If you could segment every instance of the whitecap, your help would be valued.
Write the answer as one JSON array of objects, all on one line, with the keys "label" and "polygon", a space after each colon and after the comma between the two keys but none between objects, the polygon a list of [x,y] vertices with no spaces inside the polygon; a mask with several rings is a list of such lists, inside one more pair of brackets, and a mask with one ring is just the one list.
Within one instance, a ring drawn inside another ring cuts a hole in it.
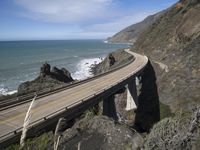
[{"label": "whitecap", "polygon": [[72,75],[73,78],[78,80],[82,80],[92,76],[91,72],[90,74],[90,69],[91,65],[97,64],[101,62],[102,60],[102,58],[87,58],[89,59],[84,59],[79,62],[76,66],[76,70],[78,71],[75,71]]},{"label": "whitecap", "polygon": [[11,95],[17,92],[17,90],[10,91],[6,88],[1,87],[0,90],[0,95]]},{"label": "whitecap", "polygon": [[14,91],[8,91],[6,95],[11,95],[17,93],[17,90],[12,90]]},{"label": "whitecap", "polygon": [[4,88],[0,88],[0,95],[6,95],[8,91],[8,89]]}]

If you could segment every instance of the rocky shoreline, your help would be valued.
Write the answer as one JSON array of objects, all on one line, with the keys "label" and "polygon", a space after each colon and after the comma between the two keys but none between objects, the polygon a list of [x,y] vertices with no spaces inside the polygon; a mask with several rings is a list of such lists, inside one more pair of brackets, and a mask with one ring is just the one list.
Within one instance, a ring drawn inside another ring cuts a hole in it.
[{"label": "rocky shoreline", "polygon": [[[198,144],[198,136],[200,131],[197,125],[200,120],[199,109],[194,110],[193,112],[187,113],[178,113],[173,116],[175,117],[166,118],[165,117],[169,117],[168,115],[163,118],[165,118],[156,124],[150,131],[146,132],[142,131],[135,126],[134,125],[136,117],[136,114],[134,110],[128,111],[125,110],[126,104],[126,91],[124,88],[115,95],[115,101],[117,113],[119,117],[117,121],[102,115],[103,107],[102,102],[95,107],[87,111],[76,119],[69,122],[64,122],[64,127],[61,132],[61,139],[59,145],[59,149],[64,149],[77,150],[79,146],[81,150],[96,149],[109,150],[123,149],[127,150],[132,149],[154,149],[154,146],[158,148],[166,144],[169,146],[165,148],[183,148],[183,145],[187,147],[196,147],[196,144],[192,146],[193,142]],[[25,145],[24,149],[46,149],[53,150],[54,136],[55,136],[53,131],[49,131],[51,132],[44,133],[32,139],[28,139]],[[104,61],[97,65],[92,67],[92,72],[97,74],[111,69],[114,65],[124,63],[124,58],[119,56],[125,55],[127,61],[130,57],[124,53],[123,54],[123,50],[119,50],[109,55],[104,59]],[[41,69],[40,77],[44,77],[45,78],[53,74],[48,64],[44,64],[44,65]],[[162,134],[169,134],[169,137],[164,141],[157,140],[157,137],[164,138]],[[6,149],[18,149],[19,145],[13,145]],[[191,132],[187,130],[191,125],[195,130],[197,132]],[[147,117],[145,112],[140,114],[139,119]],[[184,141],[183,138],[191,140],[191,142]],[[184,125],[184,127],[180,131],[178,128]],[[191,135],[185,138],[184,135],[187,134]],[[173,139],[173,137],[175,136],[179,136],[179,138]],[[160,111],[164,111],[163,106]],[[168,128],[166,131],[162,128]],[[191,139],[191,138],[195,136],[195,139]],[[172,139],[172,143],[170,143],[170,139]],[[69,73],[65,74],[69,76]],[[149,108],[143,108],[146,110]],[[143,124],[146,126],[146,122]],[[179,134],[181,133],[186,133],[184,134]],[[184,116],[184,119],[181,118]],[[187,124],[184,123],[187,121]]]},{"label": "rocky shoreline", "polygon": [[[102,103],[84,113],[82,116],[73,121],[73,125],[61,133],[61,140],[59,148],[64,149],[76,150],[78,147],[82,150],[94,149],[111,150],[122,150],[137,149],[148,150],[175,149],[180,150],[189,149],[198,150],[200,146],[200,97],[199,93],[200,85],[200,71],[199,67],[200,61],[200,55],[199,51],[200,43],[200,0],[181,0],[165,11],[152,23],[137,35],[137,41],[131,36],[125,39],[136,43],[131,49],[139,53],[144,54],[149,57],[150,61],[145,69],[143,74],[140,75],[141,79],[138,86],[139,96],[139,105],[137,110],[125,111],[126,101],[126,90],[122,89],[116,93],[115,98],[116,109],[118,116],[117,120],[102,116]],[[92,73],[97,74],[104,72],[121,63],[123,63],[130,58],[120,50],[117,51],[108,55],[103,62],[92,67]],[[49,149],[53,149],[53,142],[54,132],[49,132],[27,141],[25,149]],[[12,147],[19,147],[16,145]]]},{"label": "rocky shoreline", "polygon": [[[70,124],[74,124],[71,129],[70,127],[62,133],[62,138],[61,142],[59,146],[61,148],[73,149],[77,149],[77,143],[82,142],[81,149],[86,149],[94,147],[96,149],[100,148],[104,140],[105,142],[101,149],[107,149],[108,147],[113,150],[120,147],[135,148],[141,146],[142,137],[132,128],[127,125],[134,125],[133,124],[133,116],[134,112],[126,112],[125,109],[126,105],[124,99],[125,98],[121,98],[126,95],[124,90],[118,92],[118,95],[116,99],[117,107],[117,111],[121,114],[119,119],[122,122],[127,122],[128,124],[124,126],[124,124],[121,124],[116,120],[103,116],[102,115],[103,108],[102,101],[100,104],[84,113],[83,115],[76,119],[76,121],[72,120]],[[40,70],[40,74],[35,80],[21,84],[19,87],[19,93],[21,94],[40,90],[42,85],[42,88],[49,87],[49,85],[56,86],[65,83],[72,82],[74,81],[66,69],[58,69],[53,66],[53,70],[49,64],[45,63]],[[131,59],[133,59],[131,55],[127,54],[123,49],[121,49],[109,54],[102,62],[91,67],[91,72],[95,75],[106,72],[115,67],[123,64]],[[47,149],[53,149],[52,144],[53,135],[52,132],[49,132],[47,137],[49,142],[46,143]],[[26,146],[30,149],[38,149],[33,145],[28,145]],[[47,134],[41,134],[38,138],[45,136]],[[95,142],[97,144],[95,147],[91,144]],[[114,145],[110,147],[110,143],[116,144]],[[31,141],[32,143],[37,137],[33,139]],[[69,124],[69,122],[66,122],[65,125]],[[118,138],[119,142],[115,143]],[[122,102],[124,105],[120,106]],[[135,140],[132,140],[133,136]],[[81,140],[83,139],[89,139],[87,140]],[[92,136],[92,139],[89,138]],[[110,135],[108,138],[108,134]],[[14,146],[18,147],[17,145]]]},{"label": "rocky shoreline", "polygon": [[51,67],[50,64],[46,63],[45,63],[41,66],[39,75],[34,80],[25,82],[20,84],[16,93],[9,95],[4,95],[0,96],[0,101],[2,100],[6,100],[8,99],[17,97],[36,92],[40,92],[46,89],[54,89],[62,85],[72,84],[75,81],[72,77],[70,73],[67,69],[63,68],[60,69],[56,67]]}]

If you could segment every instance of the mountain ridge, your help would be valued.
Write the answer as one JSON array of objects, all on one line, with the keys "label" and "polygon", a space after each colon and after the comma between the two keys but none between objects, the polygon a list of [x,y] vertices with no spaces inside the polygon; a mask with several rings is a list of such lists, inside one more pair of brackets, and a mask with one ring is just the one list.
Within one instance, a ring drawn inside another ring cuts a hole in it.
[{"label": "mountain ridge", "polygon": [[140,34],[150,25],[157,20],[155,19],[157,19],[167,11],[168,10],[165,10],[161,11],[155,14],[151,15],[147,17],[142,21],[135,24],[129,26],[117,33],[111,37],[107,38],[107,41],[113,43],[134,43],[137,39]]}]

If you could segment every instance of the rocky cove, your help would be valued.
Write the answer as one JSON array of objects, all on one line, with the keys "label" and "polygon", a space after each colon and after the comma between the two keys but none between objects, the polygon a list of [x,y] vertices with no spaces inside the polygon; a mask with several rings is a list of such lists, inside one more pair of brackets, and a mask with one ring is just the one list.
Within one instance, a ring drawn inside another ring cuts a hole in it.
[{"label": "rocky cove", "polygon": [[[125,39],[119,37],[116,42],[124,42],[124,40],[128,42],[134,42],[132,50],[145,55],[150,59],[142,74],[139,75],[139,83],[137,87],[139,104],[137,110],[125,111],[127,93],[126,89],[122,89],[115,94],[115,103],[117,118],[113,119],[102,115],[103,107],[102,102],[93,108],[87,111],[78,118],[69,122],[64,122],[63,127],[60,131],[61,138],[59,146],[59,149],[76,149],[87,150],[92,149],[115,150],[143,149],[147,150],[154,149],[191,149],[198,150],[200,146],[200,110],[199,106],[200,92],[200,72],[199,65],[200,55],[199,51],[200,45],[200,18],[198,14],[200,13],[200,0],[181,0],[157,16],[146,25],[135,34],[136,27],[131,35],[131,30],[126,34],[127,29],[120,33],[127,35]],[[103,62],[92,67],[92,72],[96,75],[112,68],[117,65],[123,64],[131,58],[122,50],[118,50],[107,56]],[[54,130],[27,140],[24,149],[53,149],[54,137]],[[52,80],[57,83],[64,82],[62,77],[57,74],[66,76],[69,81],[73,81],[68,71],[64,69],[59,70],[55,69],[51,70],[47,63],[41,69],[41,75],[35,80],[39,81]],[[13,145],[7,149],[17,149],[19,145]],[[29,83],[21,87],[30,87]],[[111,41],[115,43],[115,38]]]},{"label": "rocky cove", "polygon": [[[113,150],[120,149],[150,149],[153,147],[166,145],[163,141],[158,141],[157,138],[167,138],[163,135],[168,134],[170,135],[166,140],[167,143],[171,140],[171,136],[177,135],[180,137],[173,140],[171,145],[165,146],[169,148],[180,146],[180,148],[189,147],[195,142],[191,138],[198,137],[198,123],[200,110],[196,109],[193,113],[182,113],[180,112],[175,115],[172,114],[167,106],[163,104],[159,104],[159,99],[157,91],[156,79],[155,72],[150,62],[149,63],[141,76],[140,84],[137,86],[139,94],[139,106],[135,112],[135,110],[127,111],[125,109],[127,92],[125,88],[115,94],[115,103],[117,118],[114,119],[103,116],[103,101],[99,104],[87,111],[79,117],[69,122],[63,121],[58,133],[61,135],[61,139],[59,143],[59,149],[69,149],[74,150],[79,148],[84,150],[93,149],[109,149]],[[117,66],[126,62],[123,58],[130,59],[130,56],[122,50],[118,50],[108,55],[103,62],[92,67],[92,72],[96,75],[104,71],[104,72],[112,68],[117,64]],[[54,130],[43,133],[33,138],[27,140],[24,149],[54,149],[55,127]],[[45,64],[41,67],[41,71],[38,78],[52,78],[57,80],[55,74],[55,68],[51,70],[50,64]],[[69,82],[73,81],[69,73],[64,68],[59,71]],[[18,145],[13,145],[7,149],[18,149]],[[160,120],[163,120],[153,127],[154,124]],[[184,122],[184,127],[179,129],[183,124]],[[27,87],[31,86],[31,81]],[[60,82],[64,82],[63,80],[59,80]],[[186,141],[187,138],[190,142]]]},{"label": "rocky cove", "polygon": [[[107,142],[102,148],[106,149],[110,146],[111,149],[115,149],[120,146],[115,140],[117,137],[122,147],[133,147],[137,148],[138,143],[130,140],[133,135],[137,139],[141,139],[140,135],[135,131],[131,128],[124,126],[125,124],[118,123],[118,120],[114,120],[102,115],[102,103],[89,110],[84,114],[75,120],[71,120],[70,122],[63,122],[64,126],[62,130],[63,137],[65,132],[68,134],[68,130],[73,130],[69,134],[73,134],[61,140],[63,140],[70,145],[63,145],[64,149],[67,147],[67,149],[76,149],[77,145],[75,144],[72,146],[68,141],[70,136],[75,137],[74,139],[73,138],[69,141],[74,140],[72,143],[76,142],[80,142],[81,138],[85,139],[91,136],[93,140],[86,141],[82,143],[81,148],[86,150],[95,141],[100,145],[96,145],[96,149],[100,148],[102,140]],[[76,82],[72,78],[70,74],[65,68],[59,69],[55,67],[51,68],[49,64],[45,63],[40,69],[40,74],[35,80],[26,82],[21,84],[18,89],[18,95],[21,95],[39,91],[43,89],[51,87],[52,88],[64,84]],[[122,65],[131,59],[132,59],[132,56],[128,54],[122,49],[117,51],[109,54],[104,60],[104,61],[98,64],[91,66],[91,71],[94,75],[98,75],[118,66]],[[118,104],[118,108],[121,113],[126,113],[118,119],[123,120],[130,122],[128,124],[133,124],[132,119],[128,119],[127,112],[125,112],[125,104],[122,108],[120,104]],[[52,138],[50,141],[52,142],[53,136],[52,132],[48,132],[48,134],[43,134],[30,140],[31,142],[38,138],[48,135],[48,138]],[[97,122],[94,129],[89,129],[91,128],[87,126],[93,126],[93,120]],[[119,96],[123,96],[124,90],[123,88],[119,93]],[[39,147],[35,147],[35,148],[28,144],[28,147],[24,147],[27,148],[36,149]],[[117,103],[124,103],[125,101],[121,98]],[[51,142],[49,147],[49,144],[47,149],[53,149]],[[80,137],[76,138],[78,134],[81,134]],[[79,133],[79,130],[77,132],[77,128],[81,128]],[[110,133],[110,137],[106,136]],[[108,143],[112,142],[112,146]],[[107,138],[111,139],[108,141],[107,140]],[[103,122],[100,125],[99,122]],[[85,133],[82,134],[82,132],[87,132]],[[123,135],[120,139],[118,138]],[[10,147],[12,150],[13,146]],[[90,122],[88,125],[88,120]],[[107,126],[109,128],[104,128]],[[114,133],[116,131],[119,133]],[[122,59],[122,55],[124,59]],[[59,147],[61,147],[61,143]]]}]

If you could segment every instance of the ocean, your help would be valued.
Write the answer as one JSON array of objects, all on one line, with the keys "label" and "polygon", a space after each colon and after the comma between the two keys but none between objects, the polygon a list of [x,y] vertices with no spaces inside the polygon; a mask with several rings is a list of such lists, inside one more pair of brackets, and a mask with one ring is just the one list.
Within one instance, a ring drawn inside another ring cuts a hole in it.
[{"label": "ocean", "polygon": [[101,62],[103,57],[104,59],[107,54],[117,49],[122,48],[128,47],[128,44],[114,44],[106,43],[102,40],[47,40],[45,41],[0,41],[0,95],[4,95],[11,94],[17,91],[17,88],[21,83],[35,79],[38,75],[41,67],[43,63],[48,62],[51,66],[55,66],[59,68],[64,67],[70,71],[73,78],[76,79],[81,80],[86,78],[92,76],[89,71],[89,67],[93,64]]}]

